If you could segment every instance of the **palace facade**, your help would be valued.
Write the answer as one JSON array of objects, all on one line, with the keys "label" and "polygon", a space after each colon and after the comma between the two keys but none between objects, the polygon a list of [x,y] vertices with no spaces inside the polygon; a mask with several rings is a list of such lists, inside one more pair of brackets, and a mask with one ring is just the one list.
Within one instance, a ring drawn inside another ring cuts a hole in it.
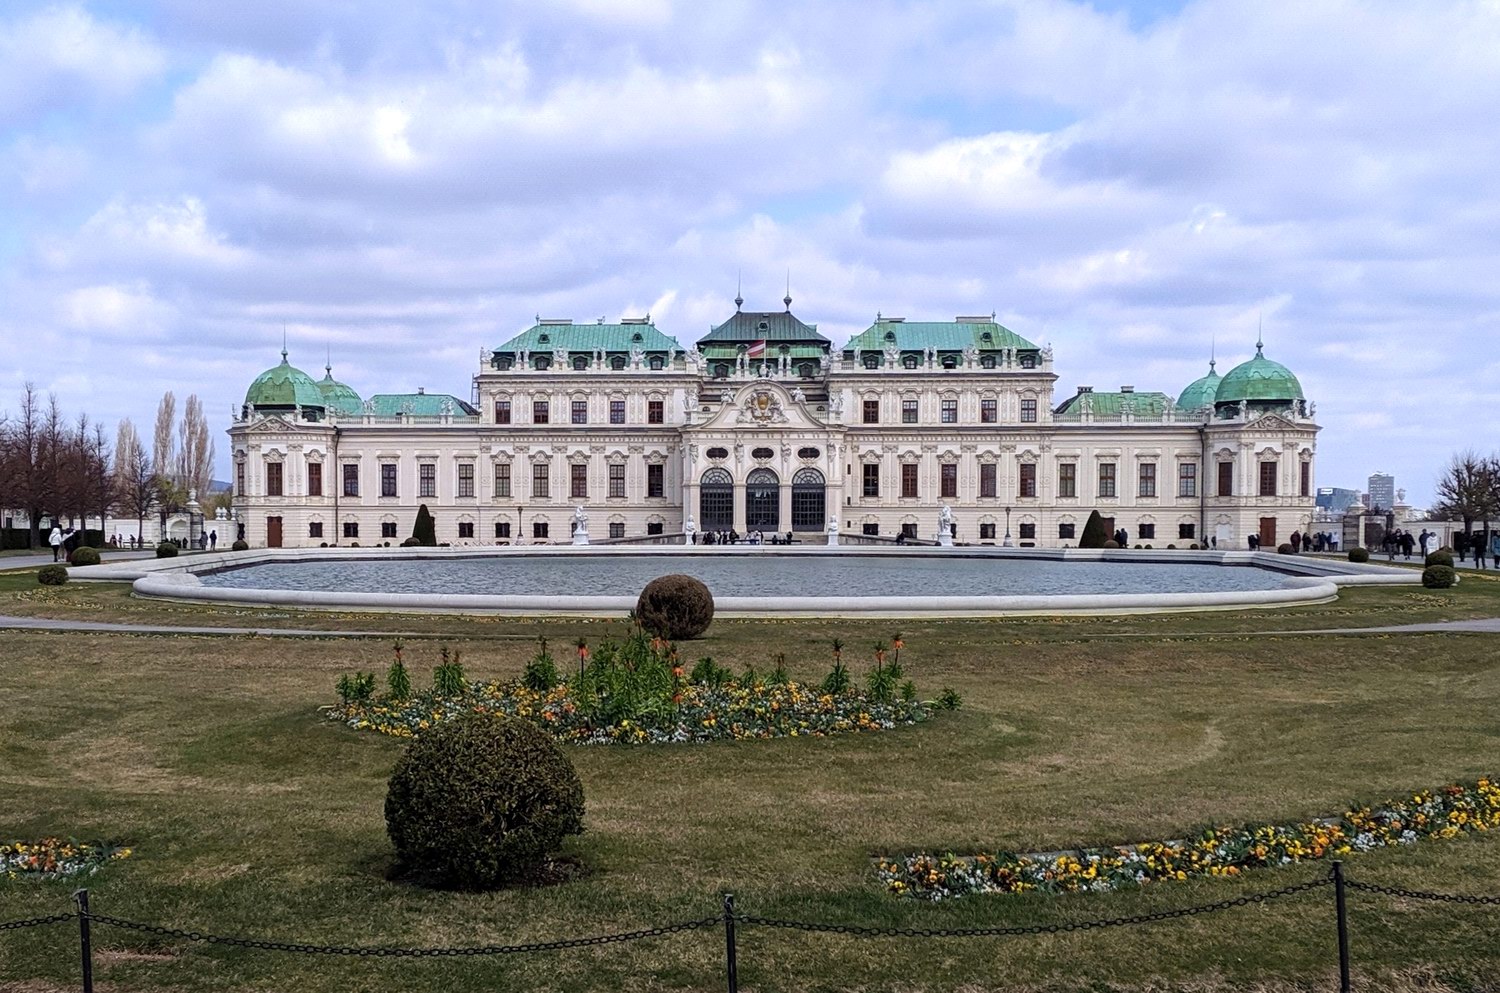
[{"label": "palace facade", "polygon": [[423,391],[362,396],[327,372],[320,382],[283,361],[253,381],[231,429],[235,516],[252,546],[394,545],[411,535],[420,504],[434,514],[439,542],[451,544],[567,543],[576,505],[586,508],[592,541],[681,533],[689,516],[697,530],[786,532],[820,544],[832,517],[844,535],[934,538],[942,505],[953,510],[956,542],[1072,547],[1095,508],[1135,544],[1245,548],[1250,534],[1272,547],[1312,521],[1317,423],[1295,375],[1261,353],[1221,377],[1213,368],[1179,394],[1084,387],[1058,401],[1052,353],[995,322],[993,314],[929,323],[884,316],[840,348],[792,314],[788,297],[783,311],[737,311],[687,349],[644,317],[614,323],[543,320],[485,354],[468,398]]}]

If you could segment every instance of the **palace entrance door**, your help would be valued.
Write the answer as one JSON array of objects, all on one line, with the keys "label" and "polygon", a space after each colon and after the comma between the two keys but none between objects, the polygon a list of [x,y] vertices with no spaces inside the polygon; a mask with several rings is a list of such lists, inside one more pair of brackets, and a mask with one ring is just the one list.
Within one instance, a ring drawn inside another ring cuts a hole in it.
[{"label": "palace entrance door", "polygon": [[715,467],[704,472],[700,480],[700,495],[699,518],[696,523],[700,531],[730,530],[734,523],[734,487],[732,475],[726,469]]},{"label": "palace entrance door", "polygon": [[267,527],[267,547],[274,548],[283,547],[283,518],[279,516],[273,516],[266,519]]},{"label": "palace entrance door", "polygon": [[758,468],[748,475],[746,485],[746,526],[748,530],[780,531],[780,505],[779,478],[774,471],[768,468]]},{"label": "palace entrance door", "polygon": [[826,523],[825,478],[819,470],[808,466],[797,471],[792,478],[791,495],[791,530],[798,532],[823,532]]}]

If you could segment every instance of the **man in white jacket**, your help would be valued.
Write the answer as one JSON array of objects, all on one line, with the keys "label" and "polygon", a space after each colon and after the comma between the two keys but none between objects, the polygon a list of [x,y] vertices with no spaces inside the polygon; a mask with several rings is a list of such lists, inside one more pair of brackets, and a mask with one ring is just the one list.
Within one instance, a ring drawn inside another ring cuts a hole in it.
[{"label": "man in white jacket", "polygon": [[54,556],[54,563],[60,561],[63,542],[63,536],[61,530],[58,526],[54,525],[50,533],[48,540],[52,548]]}]

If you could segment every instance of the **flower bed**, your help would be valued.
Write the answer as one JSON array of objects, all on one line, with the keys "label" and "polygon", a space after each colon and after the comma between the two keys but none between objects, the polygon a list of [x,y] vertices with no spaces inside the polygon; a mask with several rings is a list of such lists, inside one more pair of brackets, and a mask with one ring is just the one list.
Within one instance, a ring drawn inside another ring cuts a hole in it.
[{"label": "flower bed", "polygon": [[1484,777],[1473,784],[1453,785],[1346,812],[1338,818],[1291,824],[1212,828],[1190,839],[1038,855],[993,854],[966,856],[923,854],[879,861],[877,872],[889,893],[933,901],[980,893],[1016,893],[1034,891],[1049,893],[1096,892],[1139,886],[1163,880],[1180,880],[1208,876],[1236,876],[1249,869],[1315,860],[1434,838],[1451,838],[1464,833],[1500,829],[1500,782]]},{"label": "flower bed", "polygon": [[132,849],[115,847],[99,843],[83,843],[49,838],[36,842],[16,842],[0,845],[0,878],[15,879],[58,879],[84,874],[90,874],[108,862],[129,857]]}]

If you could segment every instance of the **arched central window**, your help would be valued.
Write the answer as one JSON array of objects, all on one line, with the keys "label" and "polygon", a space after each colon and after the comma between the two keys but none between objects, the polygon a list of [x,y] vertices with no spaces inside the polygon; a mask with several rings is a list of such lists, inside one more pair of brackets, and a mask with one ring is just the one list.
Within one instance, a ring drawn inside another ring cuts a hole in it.
[{"label": "arched central window", "polygon": [[760,468],[751,472],[747,478],[746,491],[746,525],[749,530],[780,531],[779,502],[779,476],[770,468]]},{"label": "arched central window", "polygon": [[792,530],[802,532],[823,530],[826,510],[825,501],[825,478],[819,470],[808,466],[797,471],[792,478],[791,501]]},{"label": "arched central window", "polygon": [[726,469],[716,467],[706,470],[700,478],[700,503],[698,527],[702,530],[729,530],[734,524],[734,510],[733,477]]}]

